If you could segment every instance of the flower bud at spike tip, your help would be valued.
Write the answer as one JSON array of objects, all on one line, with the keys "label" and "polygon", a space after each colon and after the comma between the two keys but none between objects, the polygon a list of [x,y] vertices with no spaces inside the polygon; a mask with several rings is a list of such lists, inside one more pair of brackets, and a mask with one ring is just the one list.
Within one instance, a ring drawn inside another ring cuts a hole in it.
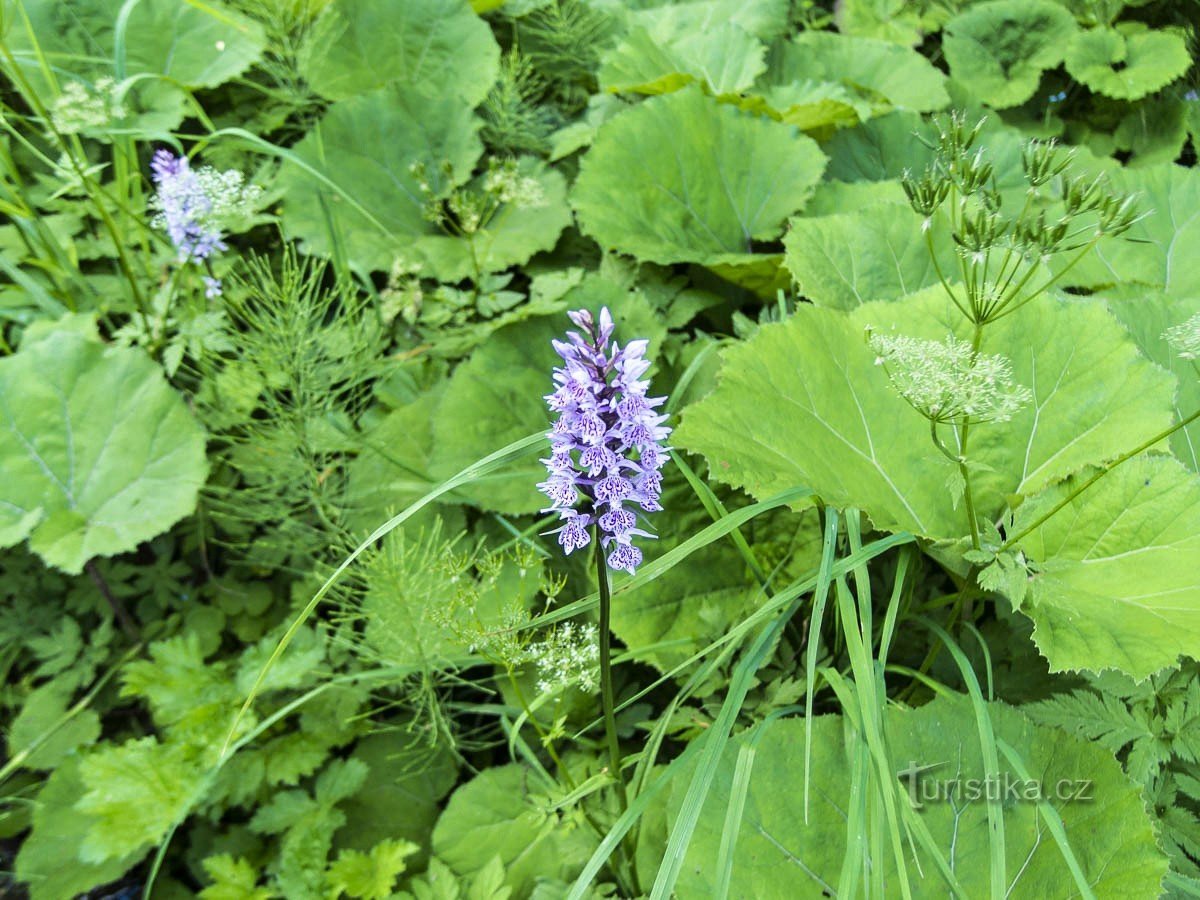
[{"label": "flower bud at spike tip", "polygon": [[633,573],[644,558],[631,539],[654,536],[636,527],[641,514],[660,510],[661,470],[670,458],[663,444],[670,432],[665,415],[656,412],[666,398],[647,396],[649,382],[641,378],[650,366],[644,357],[648,341],[635,339],[622,346],[611,340],[616,326],[608,309],[603,307],[597,316],[584,309],[567,314],[580,332],[568,332],[566,341],[552,342],[565,365],[554,370],[555,391],[545,397],[551,411],[559,415],[550,432],[551,455],[544,460],[549,477],[537,487],[553,502],[545,511],[557,511],[564,523],[554,532],[566,554],[590,544],[590,527],[598,524],[609,567]]}]

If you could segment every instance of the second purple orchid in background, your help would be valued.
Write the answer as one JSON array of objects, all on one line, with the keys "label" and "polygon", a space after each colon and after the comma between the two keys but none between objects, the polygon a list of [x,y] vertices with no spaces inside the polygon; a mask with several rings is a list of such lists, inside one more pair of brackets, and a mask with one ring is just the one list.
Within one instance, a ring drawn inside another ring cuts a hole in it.
[{"label": "second purple orchid in background", "polygon": [[553,501],[546,511],[557,511],[564,522],[556,532],[566,554],[589,544],[594,526],[605,549],[611,548],[607,558],[608,567],[633,573],[644,557],[632,538],[654,535],[637,527],[641,514],[660,510],[661,471],[669,458],[663,443],[671,432],[659,410],[666,397],[648,397],[649,381],[641,379],[651,365],[645,358],[648,340],[632,340],[622,347],[612,340],[614,325],[609,309],[603,308],[596,319],[587,309],[568,313],[572,321],[584,333],[568,332],[566,341],[552,342],[564,365],[554,370],[555,391],[546,397],[549,407],[559,415],[549,435],[552,456],[544,460],[549,477],[537,487]]}]

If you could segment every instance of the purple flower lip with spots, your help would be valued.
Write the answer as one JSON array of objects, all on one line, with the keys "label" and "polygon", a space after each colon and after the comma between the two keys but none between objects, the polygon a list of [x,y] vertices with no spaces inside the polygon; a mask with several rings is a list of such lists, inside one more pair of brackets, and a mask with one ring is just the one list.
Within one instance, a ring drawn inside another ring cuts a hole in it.
[{"label": "purple flower lip with spots", "polygon": [[591,543],[590,527],[597,525],[609,568],[634,572],[643,559],[641,550],[632,544],[633,537],[654,537],[651,533],[636,527],[642,514],[660,510],[662,470],[669,458],[664,442],[672,430],[663,424],[667,417],[657,412],[666,397],[648,397],[649,381],[641,379],[651,364],[644,358],[648,341],[632,340],[622,347],[612,340],[614,325],[609,309],[602,308],[597,319],[586,309],[567,314],[581,332],[567,332],[568,341],[552,341],[564,365],[554,370],[555,391],[545,397],[551,411],[559,415],[548,435],[551,445],[551,456],[543,460],[549,477],[537,486],[552,502],[545,512],[557,511],[564,523],[554,531],[566,554]]}]

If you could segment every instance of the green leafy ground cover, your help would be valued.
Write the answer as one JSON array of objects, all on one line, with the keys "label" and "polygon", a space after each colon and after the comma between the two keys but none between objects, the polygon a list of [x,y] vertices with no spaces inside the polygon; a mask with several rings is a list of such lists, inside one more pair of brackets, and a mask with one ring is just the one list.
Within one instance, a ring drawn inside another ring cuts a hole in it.
[{"label": "green leafy ground cover", "polygon": [[[396,898],[1194,897],[1200,894],[1200,292],[1200,114],[1196,0],[841,0],[212,0],[0,0],[0,717],[0,894],[17,897]],[[609,308],[621,342],[642,338],[675,432],[645,563],[611,582],[612,682],[598,666],[598,628],[610,611],[586,552],[563,557],[541,494],[551,372],[568,311]],[[182,254],[150,159],[161,150],[187,155],[214,203],[198,211],[224,238],[211,256]],[[601,681],[615,691],[615,716],[601,715]]]}]

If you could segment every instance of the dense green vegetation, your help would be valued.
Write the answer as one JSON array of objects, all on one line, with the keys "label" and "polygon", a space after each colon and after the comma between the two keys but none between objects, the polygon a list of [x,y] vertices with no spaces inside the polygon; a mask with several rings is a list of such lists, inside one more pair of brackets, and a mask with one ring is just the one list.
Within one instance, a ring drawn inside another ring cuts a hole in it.
[{"label": "dense green vegetation", "polygon": [[[219,0],[0,0],[0,717],[0,895],[35,898],[455,898],[1188,897],[1200,895],[1200,116],[1197,0]],[[585,333],[607,308],[632,368],[643,353],[670,433],[659,498],[652,445],[617,432],[653,415],[612,395],[603,420],[576,420],[571,391],[609,403],[606,369],[551,379],[573,320]],[[638,534],[601,518],[604,491],[635,491]],[[625,463],[589,472],[580,452],[593,425]],[[585,435],[556,462],[546,435],[561,411],[557,432]],[[558,531],[595,500],[593,531]]]}]

